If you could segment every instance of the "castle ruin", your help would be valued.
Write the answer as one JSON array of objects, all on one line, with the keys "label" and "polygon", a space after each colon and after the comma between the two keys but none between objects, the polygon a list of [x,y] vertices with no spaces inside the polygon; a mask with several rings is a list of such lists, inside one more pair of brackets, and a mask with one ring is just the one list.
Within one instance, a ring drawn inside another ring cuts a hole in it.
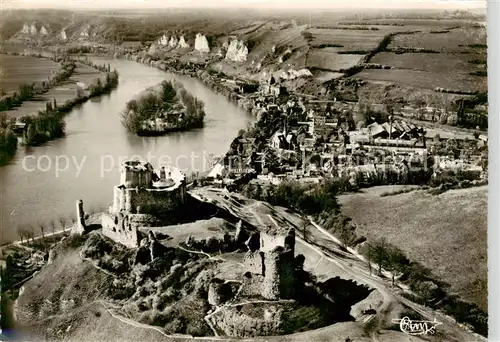
[{"label": "castle ruin", "polygon": [[[250,234],[245,243],[248,249],[243,262],[247,271],[244,276],[242,282],[243,284],[241,294],[247,297],[260,297],[272,301],[284,299],[293,299],[296,295],[295,291],[300,290],[299,273],[301,269],[301,264],[295,257],[295,229],[290,229],[278,228],[274,229],[269,227],[265,230],[257,233]],[[212,298],[226,297],[226,294],[219,293],[223,287],[221,284],[225,282],[221,279],[215,279],[209,286],[209,292]],[[236,235],[232,240],[236,241]],[[213,300],[214,304],[219,300]]]},{"label": "castle ruin", "polygon": [[291,299],[295,296],[295,292],[297,285],[297,263],[295,259],[295,229],[274,228],[268,227],[266,230],[259,233],[259,242],[249,246],[249,250],[245,256],[244,263],[247,267],[248,271],[245,275],[246,281],[251,292],[258,294],[269,300],[287,299]]},{"label": "castle ruin", "polygon": [[110,207],[108,213],[103,214],[102,219],[103,234],[129,247],[137,247],[139,243],[137,228],[144,225],[148,218],[159,211],[173,211],[185,204],[186,196],[185,176],[178,168],[162,166],[157,173],[149,162],[134,161],[125,161],[121,166],[120,184],[114,187],[113,203]]},{"label": "castle ruin", "polygon": [[[262,335],[273,335],[280,331],[286,331],[286,319],[283,313],[296,305],[301,293],[303,293],[303,282],[300,274],[303,264],[303,256],[295,256],[295,229],[275,228],[269,227],[265,230],[251,234],[244,234],[249,236],[245,243],[248,249],[243,262],[246,270],[241,281],[213,278],[208,287],[208,301],[212,306],[212,310],[206,318],[212,325],[228,336],[248,337]],[[258,305],[262,305],[261,309],[257,309]],[[262,312],[262,314],[255,314],[255,312]]]}]

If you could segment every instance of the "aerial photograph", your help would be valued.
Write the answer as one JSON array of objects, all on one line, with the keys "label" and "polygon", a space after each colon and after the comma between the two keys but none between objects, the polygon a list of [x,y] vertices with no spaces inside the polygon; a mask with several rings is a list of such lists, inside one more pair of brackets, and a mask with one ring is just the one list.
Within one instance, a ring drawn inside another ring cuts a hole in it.
[{"label": "aerial photograph", "polygon": [[486,1],[394,0],[216,0],[120,0],[0,0],[0,341],[64,341],[159,342],[168,341],[323,342],[488,341],[488,26]]}]

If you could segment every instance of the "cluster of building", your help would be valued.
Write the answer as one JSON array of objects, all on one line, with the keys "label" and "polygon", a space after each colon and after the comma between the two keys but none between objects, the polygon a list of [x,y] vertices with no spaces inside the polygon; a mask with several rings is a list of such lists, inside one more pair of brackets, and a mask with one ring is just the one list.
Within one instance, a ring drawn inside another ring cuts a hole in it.
[{"label": "cluster of building", "polygon": [[[280,100],[281,95],[286,94],[286,88],[282,84],[283,79],[270,75],[261,82],[257,91],[249,96],[253,99],[253,110],[259,121],[264,121],[275,129],[266,141],[260,141],[255,136],[247,132],[233,141],[230,151],[216,164],[209,177],[224,179],[224,184],[228,184],[249,173],[258,173],[257,180],[277,184],[286,179],[297,179],[305,181],[318,181],[325,176],[341,177],[346,176],[352,179],[352,183],[367,183],[374,174],[382,174],[393,173],[402,177],[411,170],[426,169],[429,155],[436,155],[442,159],[442,153],[432,149],[433,145],[455,137],[431,137],[426,128],[384,112],[384,106],[375,106],[377,118],[367,117],[369,123],[355,124],[354,118],[360,117],[361,109],[357,103],[332,100],[320,101],[308,96],[288,95],[285,101]],[[481,168],[477,158],[462,159],[454,157],[459,170],[477,170]],[[478,137],[474,143],[476,158],[480,155],[481,146],[488,142],[484,134]],[[441,168],[450,169],[449,164],[435,163],[433,166],[438,174]]]}]

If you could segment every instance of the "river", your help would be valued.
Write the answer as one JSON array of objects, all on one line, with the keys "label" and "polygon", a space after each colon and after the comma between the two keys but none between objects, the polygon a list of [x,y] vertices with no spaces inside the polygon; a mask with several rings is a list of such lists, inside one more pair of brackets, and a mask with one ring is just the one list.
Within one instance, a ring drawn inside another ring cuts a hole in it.
[{"label": "river", "polygon": [[[106,210],[112,201],[112,186],[118,184],[120,159],[137,158],[148,160],[156,167],[161,163],[168,163],[181,168],[189,175],[193,171],[209,171],[210,154],[221,155],[226,151],[239,130],[244,128],[255,119],[245,111],[229,101],[222,95],[216,94],[197,79],[173,74],[128,60],[99,57],[93,57],[94,62],[108,63],[120,73],[120,85],[109,94],[93,99],[72,111],[66,118],[66,136],[38,147],[28,148],[20,147],[10,164],[0,168],[0,244],[17,239],[18,227],[33,227],[35,234],[40,234],[40,224],[44,224],[46,233],[51,231],[50,221],[56,222],[56,230],[60,227],[59,218],[64,217],[67,223],[75,213],[75,201],[82,198],[86,210],[93,212]],[[204,102],[206,114],[204,128],[185,132],[177,132],[159,137],[139,137],[127,132],[121,123],[121,112],[127,103],[135,94],[166,79],[174,79],[181,82],[186,89]]]}]

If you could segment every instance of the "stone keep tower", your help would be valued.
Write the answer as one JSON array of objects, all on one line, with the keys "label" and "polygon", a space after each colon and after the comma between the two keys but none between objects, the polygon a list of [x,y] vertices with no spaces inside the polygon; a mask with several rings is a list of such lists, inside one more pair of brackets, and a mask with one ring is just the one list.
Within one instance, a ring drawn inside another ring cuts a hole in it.
[{"label": "stone keep tower", "polygon": [[136,160],[124,162],[121,166],[121,173],[120,184],[124,185],[128,188],[142,187],[151,188],[154,169],[150,163],[146,163]]},{"label": "stone keep tower", "polygon": [[[272,299],[289,299],[294,297],[297,283],[296,265],[294,253],[295,239],[295,231],[291,229],[285,232],[278,232],[275,236],[270,236],[266,233],[261,233],[261,254],[263,249],[268,251],[263,252],[263,275],[262,294],[265,298]],[[277,244],[274,242],[283,242]],[[270,250],[265,247],[271,247]]]},{"label": "stone keep tower", "polygon": [[288,229],[277,228],[273,229],[270,227],[265,231],[258,233],[259,236],[256,240],[253,248],[248,244],[250,250],[245,257],[245,264],[250,273],[257,274],[260,278],[259,285],[253,290],[258,294],[270,300],[285,299],[290,299],[295,297],[295,293],[298,283],[297,263],[294,256],[295,238],[295,231],[292,229]]},{"label": "stone keep tower", "polygon": [[131,212],[135,209],[132,192],[135,192],[135,189],[140,188],[151,188],[153,180],[154,169],[150,163],[146,163],[134,160],[135,161],[126,161],[121,165],[120,182],[119,186],[114,187],[114,198],[112,210],[113,213],[117,213],[122,211]]}]

